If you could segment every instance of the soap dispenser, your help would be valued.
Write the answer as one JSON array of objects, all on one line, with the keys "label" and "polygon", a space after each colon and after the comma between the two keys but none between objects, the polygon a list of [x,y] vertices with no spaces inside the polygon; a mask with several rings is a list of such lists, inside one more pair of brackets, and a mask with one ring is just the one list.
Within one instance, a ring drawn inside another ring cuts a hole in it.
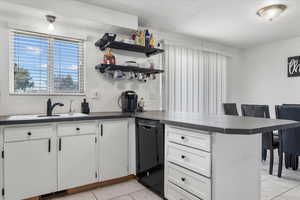
[{"label": "soap dispenser", "polygon": [[82,113],[87,114],[91,113],[90,112],[89,104],[86,100],[85,98],[81,104],[81,109]]}]

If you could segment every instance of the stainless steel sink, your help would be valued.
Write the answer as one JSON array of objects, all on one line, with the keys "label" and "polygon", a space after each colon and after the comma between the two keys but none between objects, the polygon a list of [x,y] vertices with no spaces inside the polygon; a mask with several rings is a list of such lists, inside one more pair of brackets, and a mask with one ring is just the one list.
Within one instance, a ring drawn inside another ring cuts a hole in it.
[{"label": "stainless steel sink", "polygon": [[11,116],[10,115],[9,120],[26,120],[43,119],[60,118],[77,117],[81,117],[88,116],[87,114],[79,113],[69,113],[65,114],[56,114],[51,116],[43,115],[19,115]]}]

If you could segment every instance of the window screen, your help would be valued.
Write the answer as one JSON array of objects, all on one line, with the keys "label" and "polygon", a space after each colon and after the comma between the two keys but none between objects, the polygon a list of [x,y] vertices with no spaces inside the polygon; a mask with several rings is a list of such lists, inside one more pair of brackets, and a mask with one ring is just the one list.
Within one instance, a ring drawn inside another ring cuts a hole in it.
[{"label": "window screen", "polygon": [[63,93],[71,94],[69,93],[77,94],[84,93],[84,77],[83,73],[84,67],[83,41],[72,39],[52,36],[41,34],[13,31],[11,34],[12,41],[11,45],[12,51],[13,83],[13,93],[22,94],[59,94]]}]

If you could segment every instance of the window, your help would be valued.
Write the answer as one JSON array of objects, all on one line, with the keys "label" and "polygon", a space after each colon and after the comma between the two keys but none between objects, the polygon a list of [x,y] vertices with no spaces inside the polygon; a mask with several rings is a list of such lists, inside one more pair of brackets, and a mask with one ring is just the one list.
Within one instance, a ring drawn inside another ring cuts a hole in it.
[{"label": "window", "polygon": [[84,63],[83,40],[79,40],[42,34],[19,31],[11,31],[11,69],[13,80],[11,83],[11,92],[15,94],[84,94]]}]

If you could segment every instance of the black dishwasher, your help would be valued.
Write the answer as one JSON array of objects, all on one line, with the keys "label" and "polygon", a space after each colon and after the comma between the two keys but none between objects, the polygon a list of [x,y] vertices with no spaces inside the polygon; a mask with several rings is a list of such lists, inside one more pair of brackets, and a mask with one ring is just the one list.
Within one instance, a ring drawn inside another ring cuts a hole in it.
[{"label": "black dishwasher", "polygon": [[136,151],[137,177],[139,182],[148,188],[162,197],[164,197],[164,139],[165,141],[164,132],[164,125],[157,121],[152,120],[136,119]]}]

